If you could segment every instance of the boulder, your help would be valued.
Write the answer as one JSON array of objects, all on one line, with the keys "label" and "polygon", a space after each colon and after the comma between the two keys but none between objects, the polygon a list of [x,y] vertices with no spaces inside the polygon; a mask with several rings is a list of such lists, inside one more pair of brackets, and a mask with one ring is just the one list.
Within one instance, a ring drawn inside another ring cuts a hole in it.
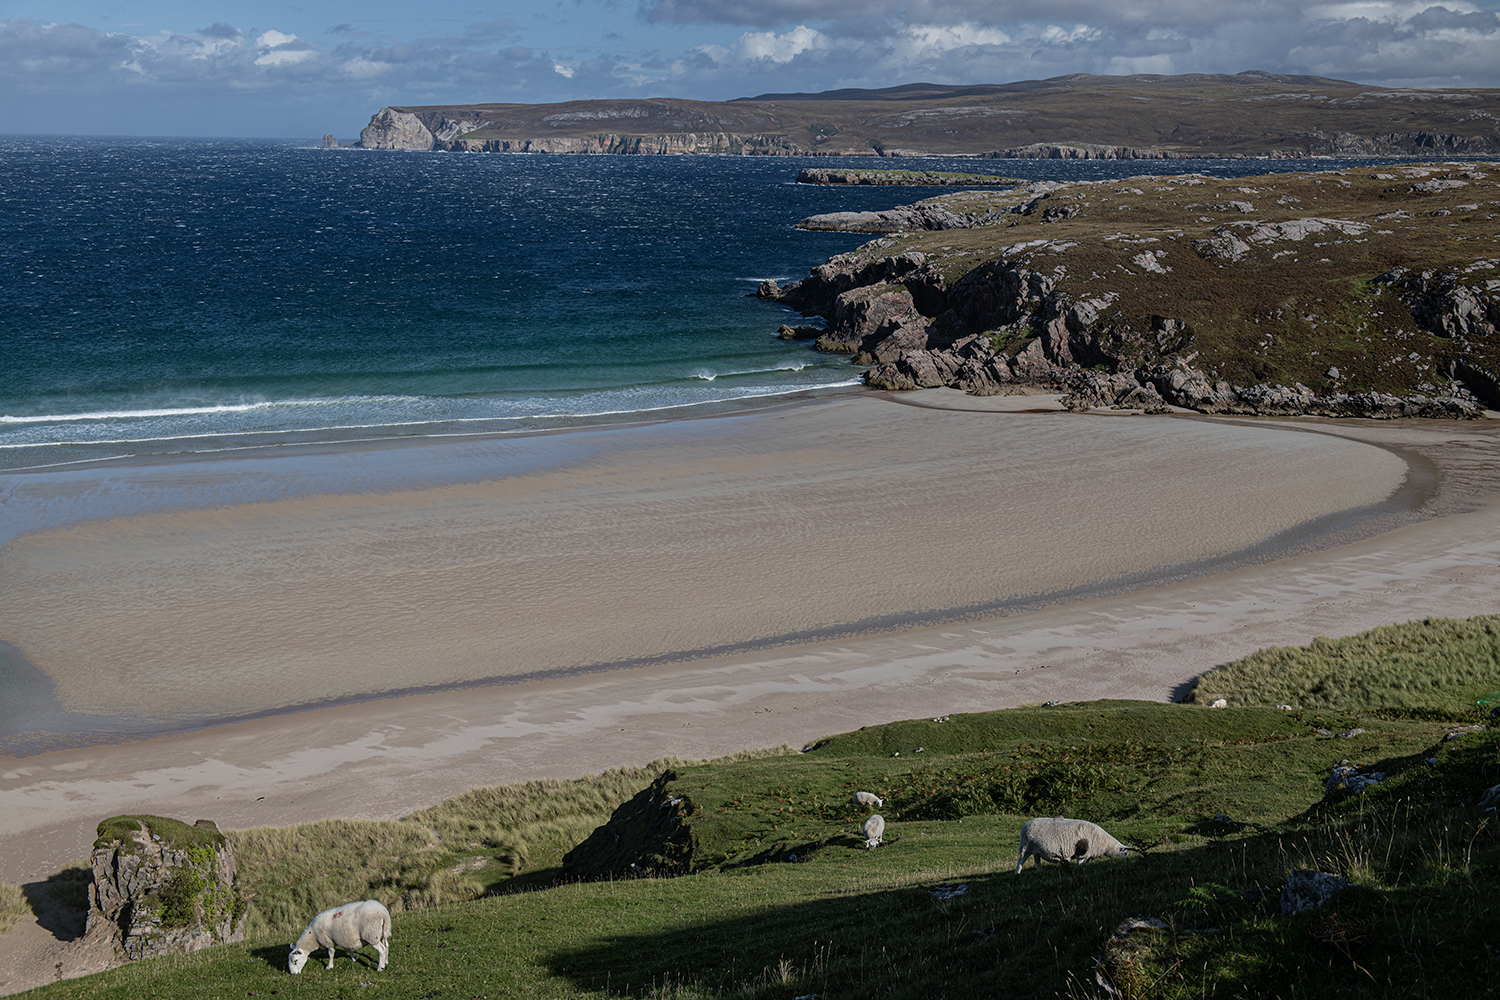
[{"label": "boulder", "polygon": [[1307,869],[1297,869],[1290,874],[1281,894],[1281,908],[1283,916],[1291,916],[1324,906],[1334,895],[1352,885],[1348,879],[1338,875]]},{"label": "boulder", "polygon": [[211,820],[199,820],[192,825],[157,816],[116,816],[100,823],[91,860],[93,879],[88,891],[89,905],[85,936],[109,938],[120,959],[131,960],[199,950],[210,945],[244,940],[246,904],[238,884],[233,848]]}]

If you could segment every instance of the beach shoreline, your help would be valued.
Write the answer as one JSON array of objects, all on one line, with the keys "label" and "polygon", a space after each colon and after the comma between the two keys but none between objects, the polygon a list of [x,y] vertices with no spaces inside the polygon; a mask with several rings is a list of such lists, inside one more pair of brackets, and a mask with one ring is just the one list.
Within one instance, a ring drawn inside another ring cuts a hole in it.
[{"label": "beach shoreline", "polygon": [[[1224,562],[1256,544],[1206,550],[1196,575],[1157,574],[1120,593],[1087,588],[1002,615],[978,612],[764,645],[664,656],[646,665],[496,684],[458,678],[446,689],[391,698],[366,691],[348,703],[291,710],[141,741],[0,758],[0,832],[6,839],[0,882],[34,879],[82,857],[98,819],[124,811],[211,818],[226,828],[282,824],[331,817],[393,817],[480,785],[582,774],[670,755],[699,759],[753,746],[803,742],[870,723],[1044,701],[1111,697],[1169,699],[1206,668],[1258,649],[1430,614],[1462,615],[1492,611],[1484,583],[1500,575],[1489,538],[1496,516],[1495,427],[1485,425],[1152,418],[1001,413],[912,415],[932,409],[870,396],[843,400],[751,416],[765,425],[800,417],[826,438],[924,426],[905,445],[920,452],[957,431],[973,436],[973,421],[995,420],[1034,439],[1053,421],[1066,421],[1059,438],[1031,442],[1040,455],[1060,441],[1108,436],[1120,428],[1142,449],[1187,442],[1177,466],[1147,465],[1169,495],[1192,494],[1194,476],[1205,497],[1242,478],[1263,479],[1279,469],[1281,492],[1322,491],[1323,517],[1381,504],[1400,486],[1409,495],[1347,539],[1325,534],[1320,544],[1280,547],[1263,558]],[[963,569],[955,553],[975,555],[972,526],[941,518],[999,487],[993,478],[963,485],[973,473],[937,479],[956,494],[935,498],[919,478],[893,485],[879,460],[855,447],[838,474],[854,476],[853,490],[882,494],[887,508],[899,497],[930,514],[925,531],[951,530],[953,546],[914,576],[921,587]],[[718,421],[740,462],[728,471],[691,453],[668,488],[659,454],[649,474],[673,496],[687,495],[718,541],[737,530],[713,495],[736,476],[760,476],[809,443],[783,427],[761,439],[766,450],[747,455],[745,427]],[[1082,554],[1096,563],[1129,520],[1161,500],[1119,478],[1100,498],[1068,494],[1069,502],[1099,514]],[[776,578],[739,575],[738,593],[774,603]],[[1431,460],[1439,471],[1416,483],[1391,448]],[[1218,479],[1201,469],[1210,453],[1246,460]],[[1190,506],[1176,511],[1179,531],[1200,546]],[[1016,553],[1033,579],[1054,572],[1041,561]],[[935,403],[970,408],[973,397],[927,393]],[[1236,493],[1235,504],[1266,506],[1269,492]],[[550,503],[559,500],[555,471],[540,475]],[[810,455],[804,468],[828,472],[828,455]],[[826,559],[828,551],[799,538],[809,560]],[[1227,512],[1215,510],[1205,535],[1215,535]],[[1263,532],[1276,519],[1263,510],[1253,526]],[[615,505],[621,493],[604,491],[590,498]],[[741,529],[760,545],[759,521]],[[1046,493],[1035,478],[1021,492]],[[218,510],[219,530],[235,518]],[[1052,454],[1054,466],[1080,457]]]}]

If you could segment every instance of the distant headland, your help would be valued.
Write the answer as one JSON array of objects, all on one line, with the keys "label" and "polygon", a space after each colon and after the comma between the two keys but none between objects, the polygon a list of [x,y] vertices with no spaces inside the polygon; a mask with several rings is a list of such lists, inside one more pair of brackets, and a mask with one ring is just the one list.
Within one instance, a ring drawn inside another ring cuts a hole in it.
[{"label": "distant headland", "polygon": [[[846,89],[813,94],[767,94],[720,103],[668,98],[575,101],[555,104],[481,104],[381,107],[353,145],[364,149],[553,153],[665,154],[1102,159],[1347,156],[1490,155],[1500,153],[1500,90],[1473,88],[1418,90],[1372,86],[1330,78],[1249,71],[1237,74],[1099,76],[1080,74],[1003,84],[963,85],[914,84],[877,90]],[[339,145],[334,136],[325,136],[324,146]]]}]

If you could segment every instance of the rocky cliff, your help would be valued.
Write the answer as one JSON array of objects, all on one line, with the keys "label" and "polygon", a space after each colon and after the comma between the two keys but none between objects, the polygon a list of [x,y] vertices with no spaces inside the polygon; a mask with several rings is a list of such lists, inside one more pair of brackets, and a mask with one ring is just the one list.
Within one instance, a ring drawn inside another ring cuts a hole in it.
[{"label": "rocky cliff", "polygon": [[1173,405],[1211,413],[1473,418],[1500,401],[1500,164],[1451,163],[1220,180],[1198,175],[1087,183],[1037,183],[1005,191],[945,195],[886,213],[854,213],[803,220],[808,227],[901,230],[825,263],[794,284],[762,283],[757,295],[824,319],[816,349],[850,354],[872,387],[895,390],[948,386],[983,395],[1039,387],[1063,393],[1071,408],[1109,406],[1157,411]]},{"label": "rocky cliff", "polygon": [[379,110],[357,144],[366,148],[506,152],[864,156],[901,157],[932,155],[1001,158],[1104,159],[1321,155],[1396,156],[1500,153],[1500,91],[1468,88],[1414,92],[1317,77],[1251,72],[1229,75],[1190,74],[1117,77],[1073,74],[1040,81],[964,86],[917,85],[879,90],[848,90],[823,94],[771,94],[723,103],[668,99],[578,101],[546,105],[492,104],[390,107]]},{"label": "rocky cliff", "polygon": [[246,906],[239,888],[232,847],[210,820],[199,820],[192,826],[167,818],[151,816],[119,816],[101,822],[91,861],[94,877],[88,891],[89,907],[85,936],[109,938],[119,958],[133,960],[198,950],[213,944],[243,940]]}]

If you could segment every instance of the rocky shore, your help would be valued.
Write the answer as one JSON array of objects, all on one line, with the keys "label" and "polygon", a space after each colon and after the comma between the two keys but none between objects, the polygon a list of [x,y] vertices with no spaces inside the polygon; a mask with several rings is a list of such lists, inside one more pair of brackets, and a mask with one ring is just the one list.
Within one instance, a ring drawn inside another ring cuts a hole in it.
[{"label": "rocky shore", "polygon": [[850,354],[872,388],[901,391],[944,386],[986,395],[1042,389],[1063,393],[1070,409],[1110,407],[1160,413],[1174,407],[1223,414],[1473,418],[1500,404],[1500,199],[1500,165],[1458,163],[1219,180],[1196,175],[1076,184],[1037,183],[1007,191],[946,195],[881,213],[837,213],[802,221],[803,227],[893,233],[813,269],[806,279],[784,286],[765,281],[756,294],[825,321],[822,326],[783,327],[782,336],[815,339],[816,350]]}]

